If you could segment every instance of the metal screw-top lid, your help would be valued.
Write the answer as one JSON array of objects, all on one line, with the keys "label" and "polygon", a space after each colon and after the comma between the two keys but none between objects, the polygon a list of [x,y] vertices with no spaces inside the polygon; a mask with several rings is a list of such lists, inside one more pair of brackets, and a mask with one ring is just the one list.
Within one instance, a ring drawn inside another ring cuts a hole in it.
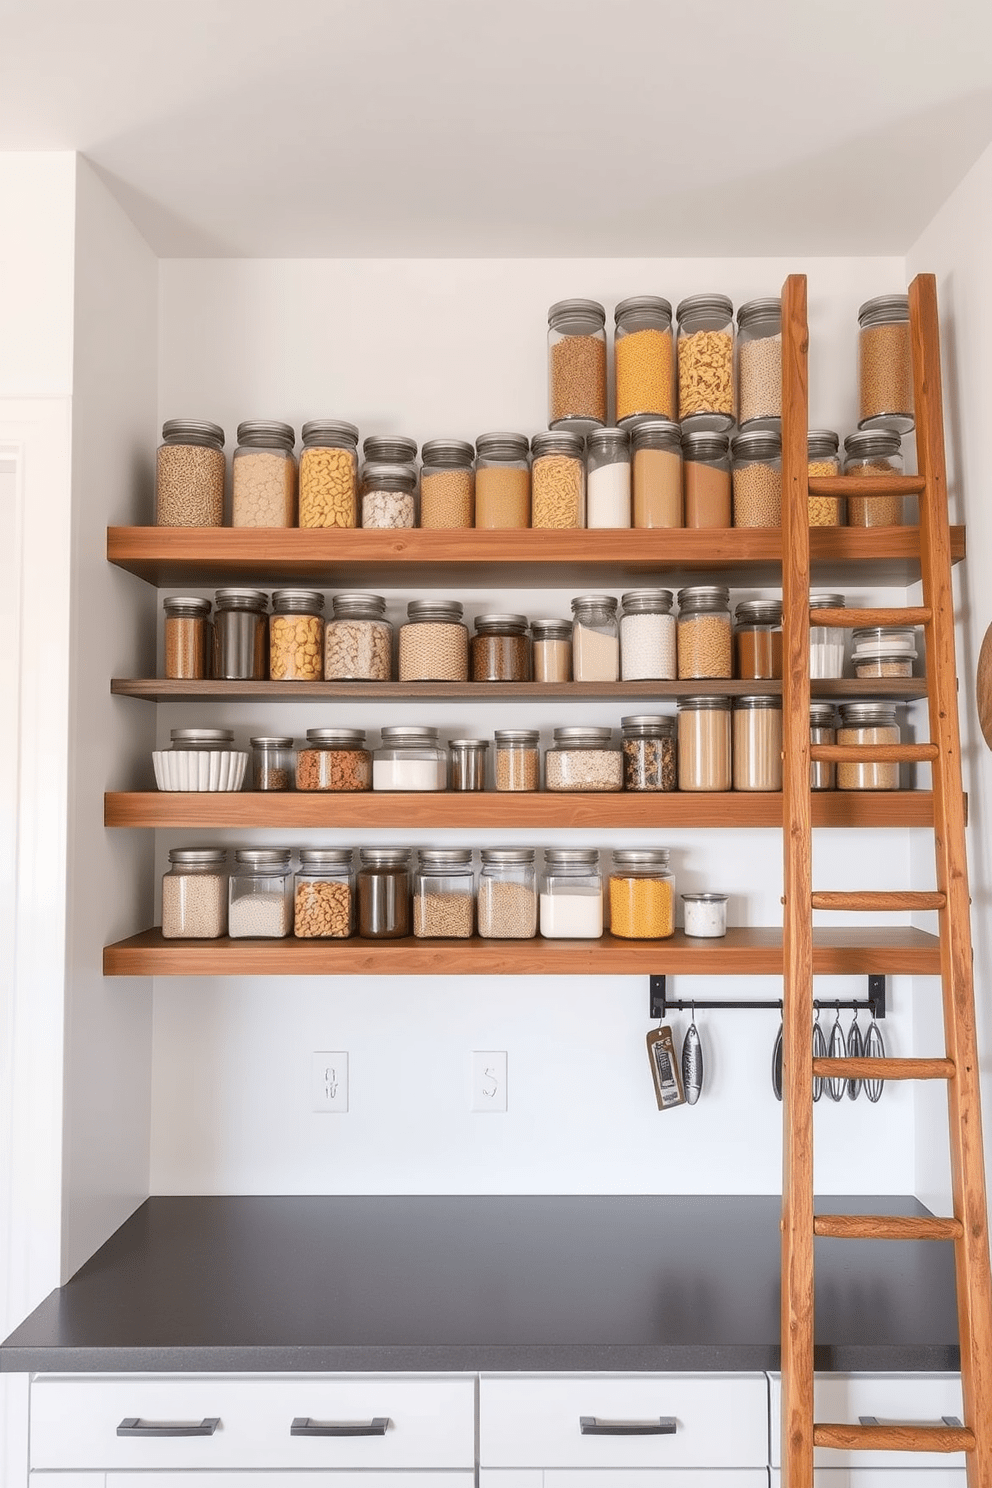
[{"label": "metal screw-top lid", "polygon": [[917,632],[915,628],[890,627],[868,627],[856,629],[852,632],[852,659],[856,660],[866,655],[911,655],[915,657],[917,653]]},{"label": "metal screw-top lid", "polygon": [[666,613],[671,611],[673,599],[673,591],[666,589],[652,589],[646,588],[627,592],[620,597],[624,614],[643,613]]},{"label": "metal screw-top lid", "polygon": [[593,299],[577,298],[567,298],[552,304],[548,312],[548,324],[551,329],[575,333],[575,328],[580,327],[586,328],[601,329],[605,326],[606,314],[604,306]]},{"label": "metal screw-top lid", "polygon": [[408,618],[411,623],[427,622],[444,623],[461,623],[464,611],[463,606],[459,601],[436,599],[432,600],[414,600],[409,602],[407,608]]},{"label": "metal screw-top lid", "polygon": [[611,616],[616,614],[618,603],[615,597],[601,594],[587,594],[574,597],[571,602],[573,614],[577,614],[580,610],[597,609],[605,609]]},{"label": "metal screw-top lid", "polygon": [[670,856],[670,850],[662,848],[656,849],[617,849],[613,851],[612,858],[614,865],[618,867],[667,867]]},{"label": "metal screw-top lid", "polygon": [[755,600],[742,602],[737,605],[735,615],[737,625],[763,625],[780,626],[782,618],[782,602],[778,600]]},{"label": "metal screw-top lid", "polygon": [[203,618],[209,615],[211,608],[211,604],[209,600],[197,597],[176,596],[167,598],[163,602],[163,608],[166,616],[174,618]]},{"label": "metal screw-top lid", "polygon": [[292,856],[292,849],[258,848],[247,848],[235,850],[235,864],[260,871],[285,869],[289,864]]},{"label": "metal screw-top lid", "polygon": [[781,297],[765,297],[749,301],[740,307],[737,313],[738,325],[742,330],[746,325],[765,320],[777,322],[774,333],[780,332],[781,324]]},{"label": "metal screw-top lid", "polygon": [[170,732],[170,738],[174,746],[187,747],[207,747],[226,748],[233,744],[234,735],[233,730],[212,728],[172,728]]},{"label": "metal screw-top lid", "polygon": [[674,717],[666,715],[629,715],[621,718],[621,726],[624,737],[654,737],[670,735],[674,732],[676,721]]},{"label": "metal screw-top lid", "polygon": [[842,593],[830,592],[810,593],[809,604],[811,609],[826,608],[845,608],[845,597]]},{"label": "metal screw-top lid", "polygon": [[687,297],[678,304],[676,311],[676,317],[679,322],[701,318],[709,318],[718,319],[724,322],[732,322],[734,312],[732,300],[724,295],[716,293],[705,293]]},{"label": "metal screw-top lid", "polygon": [[318,747],[347,749],[364,747],[366,740],[366,733],[365,729],[343,728],[310,728],[306,734],[307,742]]},{"label": "metal screw-top lid", "polygon": [[364,491],[414,491],[417,483],[416,466],[412,463],[387,463],[376,461],[366,461],[362,468],[361,478]]},{"label": "metal screw-top lid", "polygon": [[807,460],[828,459],[837,456],[839,448],[839,437],[836,432],[828,430],[809,430],[807,437]]},{"label": "metal screw-top lid", "polygon": [[288,589],[275,591],[272,596],[272,605],[274,614],[307,614],[322,613],[325,603],[323,594],[317,591]]},{"label": "metal screw-top lid", "polygon": [[693,903],[725,904],[730,899],[728,895],[716,892],[706,891],[682,893],[680,896],[683,901]]},{"label": "metal screw-top lid", "polygon": [[231,610],[248,610],[265,612],[268,607],[268,596],[266,592],[254,589],[226,588],[215,591],[214,605],[218,611]]},{"label": "metal screw-top lid", "polygon": [[503,431],[495,431],[481,434],[477,438],[475,445],[478,458],[513,461],[525,460],[529,454],[530,442],[527,436],[519,433]]},{"label": "metal screw-top lid", "polygon": [[634,453],[641,449],[664,449],[677,453],[681,452],[682,434],[680,424],[664,419],[644,419],[631,430],[631,448]]},{"label": "metal screw-top lid", "polygon": [[889,294],[872,298],[861,305],[858,312],[859,326],[863,327],[882,323],[905,322],[909,320],[909,302],[907,294]]},{"label": "metal screw-top lid", "polygon": [[472,849],[457,848],[455,849],[420,849],[418,855],[421,868],[439,871],[448,868],[470,865],[472,861]]},{"label": "metal screw-top lid", "polygon": [[377,595],[355,592],[337,594],[331,598],[334,619],[352,617],[379,618],[384,615],[386,606],[385,598]]},{"label": "metal screw-top lid", "polygon": [[540,735],[538,730],[522,729],[500,730],[496,729],[495,734],[495,740],[497,747],[504,747],[516,745],[525,746],[533,746],[538,744]]},{"label": "metal screw-top lid", "polygon": [[729,712],[731,708],[731,701],[729,697],[715,694],[705,694],[679,698],[677,702],[678,712],[705,711],[724,711]]},{"label": "metal screw-top lid", "polygon": [[742,431],[734,438],[731,445],[731,453],[735,461],[754,460],[772,460],[780,457],[782,449],[781,435],[776,431],[762,429]]},{"label": "metal screw-top lid", "polygon": [[587,451],[590,456],[604,456],[620,459],[628,457],[630,447],[630,434],[626,428],[608,426],[591,429],[587,436]]},{"label": "metal screw-top lid", "polygon": [[458,737],[449,740],[449,748],[453,751],[482,751],[488,749],[490,740],[484,738]]},{"label": "metal screw-top lid", "polygon": [[418,446],[416,441],[406,436],[396,435],[370,435],[363,441],[363,451],[366,462],[408,463],[416,459]]},{"label": "metal screw-top lid", "polygon": [[598,849],[553,848],[545,850],[544,856],[546,866],[560,865],[593,866],[598,866],[600,854]]},{"label": "metal screw-top lid", "polygon": [[404,747],[414,747],[420,745],[436,746],[438,739],[438,729],[433,727],[404,725],[384,726],[381,731],[382,746],[397,745]]},{"label": "metal screw-top lid", "polygon": [[424,443],[421,452],[422,466],[460,467],[469,466],[473,463],[475,456],[475,448],[471,442],[456,439],[438,438]]},{"label": "metal screw-top lid", "polygon": [[162,437],[164,441],[174,443],[192,443],[200,445],[215,445],[222,449],[225,441],[225,433],[221,426],[210,421],[178,418],[168,420],[163,424]]},{"label": "metal screw-top lid", "polygon": [[585,441],[581,434],[567,430],[549,430],[536,433],[531,440],[531,453],[535,459],[547,456],[562,455],[580,459],[584,453]]},{"label": "metal screw-top lid", "polygon": [[496,864],[502,863],[509,864],[519,863],[523,864],[535,862],[535,849],[518,847],[510,848],[502,848],[481,849],[481,857],[483,864],[491,863]]},{"label": "metal screw-top lid", "polygon": [[703,608],[708,609],[727,608],[729,604],[729,588],[721,585],[697,585],[683,588],[678,592],[677,600],[680,611],[686,608]]},{"label": "metal screw-top lid", "polygon": [[535,642],[549,640],[571,640],[572,634],[572,621],[565,619],[545,618],[547,619],[536,619],[531,622],[531,628]]},{"label": "metal screw-top lid", "polygon": [[714,461],[727,459],[729,450],[729,438],[727,434],[713,432],[691,431],[683,434],[681,440],[683,459],[690,461]]},{"label": "metal screw-top lid", "polygon": [[651,295],[633,295],[625,298],[616,305],[614,315],[616,325],[624,329],[633,328],[626,323],[643,319],[647,321],[661,319],[666,322],[665,328],[671,325],[672,313],[671,302],[663,297]]},{"label": "metal screw-top lid", "polygon": [[863,458],[870,456],[890,456],[899,454],[901,450],[901,435],[891,430],[857,431],[847,436],[843,442],[848,460]]},{"label": "metal screw-top lid", "polygon": [[782,699],[780,695],[772,694],[759,694],[757,695],[747,695],[739,696],[735,701],[734,706],[739,710],[769,709],[782,709]]},{"label": "metal screw-top lid", "polygon": [[408,866],[411,849],[405,848],[367,847],[360,849],[360,860],[363,865],[378,866]]},{"label": "metal screw-top lid", "polygon": [[170,849],[168,855],[170,863],[208,866],[224,864],[227,859],[227,850],[223,848],[200,847],[202,848],[180,848]]},{"label": "metal screw-top lid", "polygon": [[607,747],[611,744],[613,731],[610,727],[587,726],[556,727],[553,732],[555,743],[564,743],[574,746],[598,748]]},{"label": "metal screw-top lid", "polygon": [[256,736],[249,739],[250,746],[266,749],[289,748],[293,746],[294,740],[292,736]]},{"label": "metal screw-top lid", "polygon": [[896,726],[897,722],[896,706],[887,700],[869,700],[871,701],[847,702],[839,705],[842,726],[851,727],[870,724],[880,726]]},{"label": "metal screw-top lid", "polygon": [[497,634],[508,633],[521,635],[525,634],[528,628],[528,620],[525,615],[504,613],[490,613],[477,616],[475,622],[477,634]]},{"label": "metal screw-top lid", "polygon": [[823,727],[834,728],[836,721],[835,705],[829,702],[813,701],[810,705],[810,722],[812,727]]},{"label": "metal screw-top lid", "polygon": [[313,849],[302,849],[299,854],[301,867],[304,871],[311,869],[330,868],[342,866],[351,866],[352,848],[328,847]]},{"label": "metal screw-top lid", "polygon": [[327,446],[357,449],[359,434],[358,427],[347,421],[328,419],[307,421],[302,427],[301,440],[304,447],[317,446]]},{"label": "metal screw-top lid", "polygon": [[291,452],[296,442],[295,430],[292,425],[276,420],[249,420],[239,423],[237,430],[237,445],[266,448],[277,447]]}]

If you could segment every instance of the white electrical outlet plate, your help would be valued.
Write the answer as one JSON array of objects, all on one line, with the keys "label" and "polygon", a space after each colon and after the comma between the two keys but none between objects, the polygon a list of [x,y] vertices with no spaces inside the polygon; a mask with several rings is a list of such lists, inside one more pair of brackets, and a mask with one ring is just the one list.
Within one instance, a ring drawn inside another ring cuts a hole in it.
[{"label": "white electrical outlet plate", "polygon": [[507,1111],[507,1051],[475,1051],[472,1056],[472,1090],[471,1111],[476,1112],[497,1112],[502,1113]]},{"label": "white electrical outlet plate", "polygon": [[349,1106],[349,1086],[348,1053],[343,1051],[317,1052],[312,1053],[311,1080],[312,1111],[322,1113],[347,1113]]}]

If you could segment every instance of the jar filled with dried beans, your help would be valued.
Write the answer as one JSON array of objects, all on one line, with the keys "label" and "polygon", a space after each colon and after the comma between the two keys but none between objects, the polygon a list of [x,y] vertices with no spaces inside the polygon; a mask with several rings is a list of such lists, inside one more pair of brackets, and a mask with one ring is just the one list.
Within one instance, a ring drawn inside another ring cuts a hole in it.
[{"label": "jar filled with dried beans", "polygon": [[415,600],[408,603],[408,620],[399,630],[399,681],[467,681],[469,676],[468,645],[468,631],[463,622],[463,605],[453,600]]},{"label": "jar filled with dried beans", "polygon": [[661,296],[638,295],[625,298],[615,308],[614,349],[617,423],[625,428],[645,419],[674,420],[676,413],[674,359],[671,303]]},{"label": "jar filled with dried beans", "polygon": [[737,678],[748,680],[782,678],[782,601],[742,601],[736,608],[735,641]]},{"label": "jar filled with dried beans", "polygon": [[372,756],[366,745],[366,732],[361,729],[337,728],[307,729],[306,746],[297,750],[296,785],[299,791],[357,792],[372,789]]},{"label": "jar filled with dried beans", "polygon": [[272,613],[269,623],[269,673],[272,680],[314,681],[323,679],[324,627],[323,613],[324,599],[320,591],[294,590],[276,590],[272,597]]},{"label": "jar filled with dried beans", "polygon": [[[903,473],[900,434],[878,428],[878,430],[850,434],[845,440],[845,475],[896,477]],[[848,526],[861,528],[903,525],[903,499],[900,495],[866,496],[851,495],[847,498]]]},{"label": "jar filled with dried beans", "polygon": [[[808,477],[834,478],[840,475],[839,438],[835,432],[827,430],[809,430],[807,438]],[[815,495],[811,492],[808,499],[809,526],[839,526],[845,524],[844,497]]]},{"label": "jar filled with dried beans", "polygon": [[876,297],[864,303],[859,310],[859,429],[885,429],[904,434],[914,428],[914,405],[908,295],[893,294]]},{"label": "jar filled with dried beans", "polygon": [[184,419],[172,419],[163,424],[162,441],[156,455],[156,525],[172,527],[216,527],[223,525],[225,476],[224,431],[220,425],[207,421]]},{"label": "jar filled with dried beans", "polygon": [[302,448],[299,463],[299,528],[356,528],[358,523],[358,464],[357,447],[359,431],[352,423],[335,420],[312,420],[303,425],[301,433]]},{"label": "jar filled with dried beans", "polygon": [[530,442],[525,434],[498,431],[480,435],[476,442],[475,528],[484,529],[511,529],[526,528],[530,525],[531,509],[531,475],[529,459]]},{"label": "jar filled with dried beans", "polygon": [[251,750],[251,790],[258,791],[291,790],[295,777],[295,764],[294,741],[291,736],[256,736],[249,739]]},{"label": "jar filled with dried beans", "polygon": [[292,426],[281,421],[249,420],[238,425],[237,444],[232,463],[232,526],[237,527],[288,528],[296,524],[297,469],[294,454],[295,432]]},{"label": "jar filled with dried beans", "polygon": [[363,529],[413,529],[416,525],[416,500],[417,476],[414,464],[392,464],[367,461],[363,467],[361,481],[361,508]]},{"label": "jar filled with dried beans", "polygon": [[661,939],[673,936],[675,928],[674,906],[675,902],[674,877],[669,868],[669,851],[665,849],[618,849],[612,853],[612,868],[609,880],[610,928],[614,936],[626,939]]},{"label": "jar filled with dried beans", "polygon": [[711,431],[727,432],[735,422],[734,359],[734,313],[732,301],[722,294],[701,294],[686,298],[677,306],[678,334],[677,350],[679,411],[678,418],[685,432]]},{"label": "jar filled with dried beans", "polygon": [[782,787],[782,702],[780,697],[769,695],[739,696],[733,709],[732,766],[733,789],[739,791],[780,791]]},{"label": "jar filled with dried beans", "polygon": [[532,680],[532,650],[527,617],[523,615],[492,613],[478,616],[475,621],[476,632],[471,641],[471,680],[475,682],[528,682]]},{"label": "jar filled with dried beans", "polygon": [[675,718],[660,715],[631,715],[621,719],[624,780],[624,790],[659,792],[674,791],[677,787]]},{"label": "jar filled with dried beans", "polygon": [[341,593],[332,598],[332,617],[326,621],[324,643],[324,680],[390,681],[392,673],[392,653],[393,627],[385,617],[386,603],[384,597],[363,593]]},{"label": "jar filled with dried beans", "polygon": [[583,435],[565,429],[535,434],[531,442],[532,528],[537,529],[582,529],[586,523],[586,477]]},{"label": "jar filled with dried beans", "polygon": [[572,623],[563,619],[535,619],[532,623],[534,680],[538,682],[555,683],[572,681]]},{"label": "jar filled with dried beans", "polygon": [[[899,744],[901,737],[894,705],[884,700],[840,703],[840,726],[837,731],[836,741],[838,745],[853,745],[862,746]],[[868,761],[857,763],[838,763],[836,773],[837,788],[841,790],[898,790],[900,783],[900,767],[898,763],[886,761]]]},{"label": "jar filled with dried beans", "polygon": [[471,849],[420,849],[418,867],[413,880],[413,935],[418,938],[448,938],[469,939],[473,933],[475,914],[475,882]]},{"label": "jar filled with dried beans", "polygon": [[690,586],[678,592],[677,654],[679,679],[729,679],[733,676],[731,622],[728,588],[717,586]]},{"label": "jar filled with dried beans", "polygon": [[300,850],[300,867],[295,878],[294,907],[294,935],[299,938],[348,938],[354,934],[355,906],[355,892],[351,848],[321,848]]},{"label": "jar filled with dried beans", "polygon": [[639,589],[623,594],[620,624],[621,676],[623,681],[640,680],[673,680],[676,676],[676,624],[672,609],[672,591],[665,589]]},{"label": "jar filled with dried beans", "polygon": [[782,409],[782,363],[781,300],[777,297],[752,300],[741,306],[737,314],[738,332],[738,422],[741,428],[780,430]]},{"label": "jar filled with dried beans", "polygon": [[575,298],[558,301],[550,307],[548,314],[549,398],[549,428],[565,427],[583,432],[606,423],[607,414],[606,341],[604,307],[594,300]]},{"label": "jar filled with dried beans", "polygon": [[177,596],[164,599],[163,606],[165,615],[164,634],[165,678],[186,680],[199,680],[208,677],[212,649],[210,617],[211,606],[208,600],[196,597]]},{"label": "jar filled with dried beans", "polygon": [[690,432],[682,436],[682,450],[684,493],[684,523],[687,528],[730,528],[732,524],[732,492],[728,436],[718,433]]},{"label": "jar filled with dried beans", "polygon": [[681,429],[677,423],[657,419],[638,423],[631,432],[632,468],[632,515],[634,528],[677,528],[684,526]]},{"label": "jar filled with dried beans", "polygon": [[679,698],[678,704],[678,789],[685,791],[730,791],[732,782],[731,757],[732,744],[731,711],[730,698],[720,696],[701,695]]},{"label": "jar filled with dried beans", "polygon": [[433,439],[423,444],[420,483],[420,527],[427,529],[466,529],[474,526],[475,497],[475,450],[471,443],[455,439]]},{"label": "jar filled with dried beans", "polygon": [[495,787],[498,792],[530,792],[540,790],[540,754],[538,729],[495,730]]},{"label": "jar filled with dried beans", "polygon": [[733,473],[733,523],[736,528],[781,528],[782,497],[781,440],[779,433],[769,430],[757,429],[742,432],[732,441]]},{"label": "jar filled with dried beans", "polygon": [[630,438],[625,428],[603,427],[591,431],[587,438],[587,495],[586,524],[588,528],[630,528],[632,519]]},{"label": "jar filled with dried beans", "polygon": [[479,935],[485,938],[508,939],[527,939],[535,937],[537,932],[538,906],[534,849],[527,848],[482,849],[477,909]]}]

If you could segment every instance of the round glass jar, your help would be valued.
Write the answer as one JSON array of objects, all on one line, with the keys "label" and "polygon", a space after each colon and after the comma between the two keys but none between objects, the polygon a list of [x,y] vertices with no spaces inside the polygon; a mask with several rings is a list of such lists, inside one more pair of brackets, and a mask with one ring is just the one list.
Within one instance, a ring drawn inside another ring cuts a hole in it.
[{"label": "round glass jar", "polygon": [[420,510],[420,526],[426,529],[468,529],[474,526],[475,498],[475,450],[471,443],[455,439],[435,439],[425,443],[422,450]]},{"label": "round glass jar", "polygon": [[218,848],[196,848],[192,849],[171,849],[168,854],[170,867],[162,878],[162,934],[164,938],[213,939],[223,936],[227,929],[228,889],[226,850]]},{"label": "round glass jar", "polygon": [[675,929],[674,900],[674,877],[669,868],[669,851],[665,849],[624,849],[613,851],[609,882],[610,928],[613,936],[626,939],[651,940],[672,937]]},{"label": "round glass jar", "polygon": [[398,435],[369,435],[363,442],[363,454],[365,462],[392,465],[415,465],[418,448],[416,441],[406,436]]},{"label": "round glass jar", "polygon": [[348,938],[354,934],[355,906],[355,885],[352,864],[352,850],[347,848],[304,849],[299,853],[300,867],[295,878],[294,905],[294,935],[299,938]]},{"label": "round glass jar", "polygon": [[246,848],[234,851],[234,867],[229,880],[228,931],[230,938],[285,938],[291,933],[293,919],[292,875],[290,870],[291,852],[285,849]]},{"label": "round glass jar", "polygon": [[560,619],[537,619],[532,622],[534,680],[538,682],[555,683],[572,681],[572,621]]},{"label": "round glass jar", "polygon": [[777,433],[761,429],[740,433],[732,442],[733,472],[733,521],[736,528],[780,528],[782,506],[781,439]]},{"label": "round glass jar", "polygon": [[372,787],[372,755],[366,747],[366,730],[334,727],[307,729],[306,745],[297,751],[296,784],[298,790],[311,792],[318,791],[348,792],[367,791]]},{"label": "round glass jar", "polygon": [[780,697],[768,695],[738,697],[733,710],[732,766],[733,789],[737,791],[782,791],[782,702]]},{"label": "round glass jar", "polygon": [[467,681],[469,676],[469,644],[468,631],[462,619],[463,607],[460,602],[451,600],[415,600],[408,603],[408,621],[401,626],[399,634],[399,681]]},{"label": "round glass jar", "polygon": [[413,886],[413,935],[418,938],[470,939],[474,930],[475,885],[471,849],[425,850],[421,849]]},{"label": "round glass jar", "polygon": [[534,849],[526,848],[482,849],[477,908],[479,937],[501,939],[527,939],[535,937],[537,932],[538,906]]},{"label": "round glass jar", "polygon": [[539,906],[540,935],[545,938],[588,939],[600,938],[603,934],[604,900],[598,849],[546,849],[544,856],[544,871],[540,883]]},{"label": "round glass jar", "polygon": [[569,428],[584,432],[604,424],[607,416],[607,393],[605,311],[600,303],[588,299],[574,298],[560,301],[551,306],[548,313],[549,405],[549,429]]},{"label": "round glass jar", "polygon": [[382,530],[411,529],[416,526],[416,500],[417,474],[414,464],[391,464],[376,462],[366,462],[362,469],[361,484],[361,516],[363,529]]},{"label": "round glass jar", "polygon": [[731,622],[728,589],[724,586],[691,586],[678,591],[677,653],[678,678],[684,680],[729,679],[733,676]]},{"label": "round glass jar", "polygon": [[679,698],[678,705],[678,789],[685,791],[730,791],[732,784],[731,703],[728,697],[708,695]]},{"label": "round glass jar", "polygon": [[531,477],[529,457],[529,441],[526,435],[509,432],[492,432],[478,436],[476,447],[475,527],[481,529],[521,529],[530,526],[531,506]]},{"label": "round glass jar", "polygon": [[324,651],[324,597],[319,591],[295,590],[276,590],[272,597],[272,614],[269,621],[269,675],[272,680],[314,681],[323,679]]},{"label": "round glass jar", "polygon": [[294,741],[291,736],[256,736],[249,740],[251,748],[251,790],[256,791],[281,791],[293,789],[295,775],[295,760]]},{"label": "round glass jar", "polygon": [[291,425],[279,421],[249,420],[238,425],[237,444],[232,463],[232,527],[289,528],[296,524],[297,467],[294,455],[295,431]]},{"label": "round glass jar", "polygon": [[677,787],[675,718],[660,715],[633,715],[621,718],[624,789],[633,791],[660,792],[674,791]]},{"label": "round glass jar", "polygon": [[741,428],[780,430],[782,410],[782,360],[781,301],[778,297],[755,299],[741,306],[737,313],[738,333],[738,422]]},{"label": "round glass jar", "polygon": [[730,469],[729,442],[726,434],[691,432],[682,436],[683,481],[684,485],[684,523],[687,528],[730,528],[732,524],[732,487]]},{"label": "round glass jar", "polygon": [[625,298],[615,308],[614,356],[615,366],[616,414],[618,426],[630,427],[645,419],[674,420],[676,413],[672,307],[667,298],[651,295],[638,295]]},{"label": "round glass jar", "polygon": [[859,331],[858,361],[859,383],[859,430],[883,429],[905,434],[914,428],[914,402],[908,295],[894,294],[876,297],[864,303],[858,311]]},{"label": "round glass jar", "polygon": [[155,524],[166,527],[218,527],[223,525],[225,472],[224,429],[209,421],[174,419],[163,424],[162,442],[156,453]]},{"label": "round glass jar", "polygon": [[710,431],[727,432],[735,422],[734,360],[734,314],[732,300],[720,294],[701,294],[686,298],[677,306],[678,336],[677,342],[679,411],[678,418],[685,432]]},{"label": "round glass jar", "polygon": [[481,738],[457,737],[449,741],[450,760],[449,777],[449,788],[454,791],[483,791],[486,787],[486,763],[489,741]]},{"label": "round glass jar", "polygon": [[843,677],[845,652],[845,629],[818,625],[812,612],[818,609],[845,608],[845,595],[834,592],[824,592],[810,594],[811,623],[810,628],[810,679],[835,679]]},{"label": "round glass jar", "polygon": [[676,624],[672,609],[672,591],[665,589],[639,589],[624,594],[621,601],[620,634],[621,680],[673,680],[676,676]]},{"label": "round glass jar", "polygon": [[577,726],[554,729],[554,745],[545,753],[545,788],[552,792],[614,792],[623,789],[623,752],[612,746],[612,730],[607,727]]},{"label": "round glass jar", "polygon": [[632,518],[634,528],[678,528],[684,526],[682,453],[681,430],[677,423],[661,420],[639,422],[631,431],[632,473]]},{"label": "round glass jar", "polygon": [[720,938],[726,936],[728,895],[710,892],[681,894],[684,907],[684,933],[691,938]]},{"label": "round glass jar", "polygon": [[[886,701],[842,702],[839,708],[841,722],[836,737],[837,745],[884,745],[901,743],[901,736],[894,705]],[[838,763],[836,771],[836,787],[841,790],[898,790],[900,783],[900,767],[897,762]]]},{"label": "round glass jar", "polygon": [[531,445],[532,528],[545,530],[582,529],[586,524],[586,478],[583,437],[579,434],[563,429],[534,434]]},{"label": "round glass jar", "polygon": [[212,647],[210,618],[211,604],[204,598],[176,596],[163,600],[164,615],[164,676],[171,679],[197,680],[206,678],[209,674],[208,664]]},{"label": "round glass jar", "polygon": [[501,792],[528,792],[540,790],[540,765],[539,730],[495,730],[495,789]]},{"label": "round glass jar", "polygon": [[385,727],[381,729],[381,746],[373,755],[373,789],[381,791],[444,791],[447,784],[447,750],[439,742],[437,728],[401,725]]},{"label": "round glass jar", "polygon": [[361,848],[360,865],[357,878],[358,916],[358,932],[363,939],[396,939],[409,936],[411,927],[411,879],[408,850],[404,848]]},{"label": "round glass jar", "polygon": [[[883,430],[850,434],[845,440],[845,475],[896,477],[903,473],[900,435]],[[903,525],[903,497],[898,495],[869,497],[852,495],[847,498],[848,526],[861,528]]]},{"label": "round glass jar", "polygon": [[471,638],[471,680],[475,682],[528,682],[532,680],[532,648],[528,632],[528,621],[525,615],[491,613],[478,616],[475,621],[476,634]]},{"label": "round glass jar", "polygon": [[213,678],[227,680],[265,680],[268,674],[268,595],[259,590],[230,588],[216,591],[214,601],[212,673]]},{"label": "round glass jar", "polygon": [[[839,438],[835,432],[827,430],[810,430],[807,437],[808,477],[835,478],[840,475]],[[845,514],[845,502],[843,497],[825,496],[810,494],[808,498],[809,526],[844,526]]]},{"label": "round glass jar", "polygon": [[916,629],[897,627],[869,627],[854,630],[852,634],[852,665],[856,677],[912,677],[917,656]]},{"label": "round glass jar", "polygon": [[384,597],[363,593],[341,593],[332,598],[332,617],[326,621],[324,635],[324,680],[390,681],[392,674],[393,627],[385,617],[386,603]]},{"label": "round glass jar", "polygon": [[632,519],[630,438],[625,428],[594,428],[587,437],[587,499],[586,524],[589,529],[630,528]]},{"label": "round glass jar", "polygon": [[[836,720],[834,707],[832,703],[815,701],[810,703],[810,741],[812,745],[832,745],[836,743]],[[810,790],[831,790],[835,788],[835,763],[824,761],[812,761],[810,767]]]},{"label": "round glass jar", "polygon": [[573,679],[577,682],[613,682],[619,680],[620,649],[616,598],[604,595],[583,595],[572,599],[572,661]]},{"label": "round glass jar", "polygon": [[737,677],[744,680],[777,679],[782,678],[782,601],[759,601],[740,602],[736,609],[735,644]]},{"label": "round glass jar", "polygon": [[356,528],[358,523],[358,463],[357,448],[359,431],[352,423],[334,420],[312,420],[303,425],[301,433],[302,448],[299,463],[299,528]]}]

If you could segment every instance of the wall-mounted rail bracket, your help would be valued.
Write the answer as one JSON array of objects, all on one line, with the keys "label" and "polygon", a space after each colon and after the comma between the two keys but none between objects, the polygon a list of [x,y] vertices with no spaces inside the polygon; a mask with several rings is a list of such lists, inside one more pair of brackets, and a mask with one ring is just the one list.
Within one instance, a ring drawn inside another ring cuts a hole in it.
[{"label": "wall-mounted rail bracket", "polygon": [[[660,974],[649,976],[649,1014],[652,1021],[663,1021],[668,1012],[675,1011],[732,1009],[737,1010],[782,1010],[782,1000],[725,1000],[713,1001],[667,997],[667,976]],[[837,1000],[826,998],[814,999],[814,1008],[827,1010],[868,1010],[874,1019],[884,1019],[886,1015],[886,978],[884,974],[869,974],[867,980],[867,1000]]]}]

